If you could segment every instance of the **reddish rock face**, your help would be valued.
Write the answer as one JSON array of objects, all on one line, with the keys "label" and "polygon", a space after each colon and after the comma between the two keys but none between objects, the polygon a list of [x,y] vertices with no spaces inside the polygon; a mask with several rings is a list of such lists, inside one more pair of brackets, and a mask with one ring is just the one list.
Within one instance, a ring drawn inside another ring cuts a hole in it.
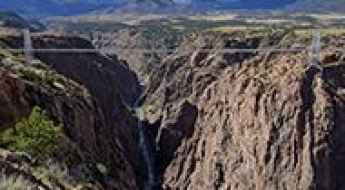
[{"label": "reddish rock face", "polygon": [[[125,133],[115,129],[118,127],[136,127],[136,120],[126,111],[124,107],[120,108],[117,118],[121,117],[125,118],[111,127],[106,125],[104,113],[97,105],[92,97],[87,90],[83,89],[73,88],[73,84],[64,84],[69,86],[69,90],[63,91],[33,83],[22,79],[0,73],[0,115],[1,127],[9,127],[21,118],[28,116],[31,112],[33,106],[39,106],[45,110],[55,119],[64,125],[64,130],[70,141],[74,143],[82,151],[85,156],[80,162],[99,163],[105,163],[110,172],[111,176],[118,176],[108,178],[107,183],[102,182],[105,188],[125,188],[138,189],[137,178],[132,161],[126,157],[133,153],[130,157],[132,159],[138,159],[135,155],[136,146],[135,134],[128,133],[132,137],[128,137],[127,145],[133,145],[131,148],[135,153],[129,151],[126,156],[122,152],[124,145],[121,139]],[[5,174],[8,171],[4,169]],[[0,164],[6,164],[5,162]]]},{"label": "reddish rock face", "polygon": [[[19,67],[31,68],[31,66],[22,66],[19,62],[12,65],[0,64],[0,126],[5,127],[30,113],[33,106],[38,106],[45,110],[52,118],[63,124],[66,135],[85,155],[85,162],[96,163],[102,163],[110,173],[106,181],[102,181],[105,189],[139,189],[141,181],[140,170],[141,164],[137,147],[137,120],[126,106],[134,103],[140,91],[135,75],[115,59],[110,59],[99,54],[79,55],[81,54],[65,55],[51,53],[47,55],[37,55],[38,59],[51,66],[50,71],[63,78],[63,83],[57,87],[29,80],[25,77],[19,75],[15,68]],[[93,47],[85,40],[74,37],[70,38],[61,36],[48,35],[38,37],[33,40],[35,46],[39,48],[76,48],[80,46]],[[11,47],[18,47],[21,40],[17,35],[3,39]]]},{"label": "reddish rock face", "polygon": [[193,134],[198,112],[197,108],[193,105],[186,101],[182,103],[180,109],[176,113],[176,120],[167,122],[166,125],[161,127],[160,133],[158,136],[159,142],[158,146],[164,148],[164,149],[157,151],[160,156],[159,161],[161,164],[161,170],[164,170],[167,165],[171,162],[174,157],[174,153],[184,138],[190,138]]},{"label": "reddish rock face", "polygon": [[[304,189],[335,190],[344,188],[344,139],[345,125],[344,64],[326,64],[323,74],[308,65],[309,58],[305,53],[291,54],[259,54],[242,59],[237,55],[223,54],[216,51],[202,56],[194,55],[172,55],[163,66],[164,70],[157,74],[157,78],[161,77],[161,83],[153,81],[145,102],[152,107],[146,114],[148,119],[154,121],[161,117],[161,134],[157,139],[162,157],[168,160],[162,172],[162,189],[184,189],[195,190],[228,189],[244,190],[253,189],[261,190],[272,189]],[[185,110],[185,104],[181,103],[188,100],[194,109],[185,113],[179,110]],[[190,121],[196,116],[195,123]]]},{"label": "reddish rock face", "polygon": [[0,126],[1,126],[0,130],[3,129],[22,117],[26,116],[31,113],[30,105],[24,100],[22,95],[23,95],[25,89],[24,84],[20,81],[12,77],[11,77],[3,72],[0,72],[0,98],[1,96],[0,103],[1,107],[0,110]]}]

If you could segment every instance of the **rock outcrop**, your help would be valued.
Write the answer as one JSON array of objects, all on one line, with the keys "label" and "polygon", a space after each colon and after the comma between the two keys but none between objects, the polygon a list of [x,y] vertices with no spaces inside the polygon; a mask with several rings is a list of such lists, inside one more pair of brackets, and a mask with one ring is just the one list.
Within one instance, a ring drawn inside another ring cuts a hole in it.
[{"label": "rock outcrop", "polygon": [[[137,146],[137,120],[133,115],[129,107],[136,99],[140,91],[135,75],[116,60],[95,53],[91,54],[37,54],[36,58],[44,63],[36,64],[31,66],[22,64],[21,57],[17,58],[9,53],[2,56],[0,79],[0,91],[1,99],[0,117],[1,127],[9,126],[22,117],[28,115],[34,106],[38,106],[45,110],[56,121],[63,124],[65,133],[68,138],[83,154],[82,162],[94,164],[101,163],[109,171],[100,182],[104,189],[139,189],[142,182],[142,176],[140,156]],[[36,48],[76,48],[81,47],[85,48],[92,47],[87,41],[79,38],[50,35],[34,37],[33,42]],[[21,47],[20,37],[16,36],[2,37],[2,43],[12,48]],[[71,152],[67,153],[66,158]]]},{"label": "rock outcrop", "polygon": [[[197,51],[193,54],[183,54],[183,46],[180,53],[169,57],[155,76],[146,92],[147,96],[145,101],[146,117],[152,122],[161,121],[157,140],[159,155],[163,161],[161,165],[162,189],[316,189],[323,190],[344,188],[344,158],[343,151],[344,141],[342,137],[345,128],[344,121],[345,108],[344,103],[344,63],[336,52],[323,56],[323,72],[309,65],[309,57],[305,52],[297,53],[260,53],[256,54],[209,52]],[[228,43],[234,48],[278,47],[284,45],[293,46],[297,44],[287,44],[284,36],[272,43],[261,37],[238,38],[233,34],[222,36],[212,35],[206,46],[198,46],[202,48],[223,47]],[[198,38],[197,42],[205,43]],[[209,39],[203,35],[202,39]]]}]

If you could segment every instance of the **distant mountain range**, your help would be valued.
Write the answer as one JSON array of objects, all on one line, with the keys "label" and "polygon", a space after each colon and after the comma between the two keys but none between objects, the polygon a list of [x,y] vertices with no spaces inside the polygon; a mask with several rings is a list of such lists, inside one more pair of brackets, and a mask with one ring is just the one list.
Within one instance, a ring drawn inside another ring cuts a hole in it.
[{"label": "distant mountain range", "polygon": [[320,12],[325,11],[336,12],[345,13],[345,0],[299,0],[294,3],[289,5],[287,8],[288,9],[298,11],[313,11]]},{"label": "distant mountain range", "polygon": [[132,10],[137,11],[142,9],[142,11],[152,11],[161,10],[178,9],[181,7],[190,9],[196,11],[201,10],[224,9],[284,9],[305,11],[303,10],[312,11],[330,11],[334,10],[341,11],[345,10],[345,0],[0,0],[0,10],[6,10],[13,11],[19,14],[27,16],[36,17],[67,15],[72,15],[86,13],[92,11],[102,12],[102,10],[121,10],[123,9],[128,11]]},{"label": "distant mountain range", "polygon": [[33,31],[41,31],[45,29],[45,27],[40,23],[36,21],[32,20],[27,20],[16,14],[12,12],[10,12],[4,11],[6,12],[0,11],[0,27],[16,28],[21,29],[29,29]]}]

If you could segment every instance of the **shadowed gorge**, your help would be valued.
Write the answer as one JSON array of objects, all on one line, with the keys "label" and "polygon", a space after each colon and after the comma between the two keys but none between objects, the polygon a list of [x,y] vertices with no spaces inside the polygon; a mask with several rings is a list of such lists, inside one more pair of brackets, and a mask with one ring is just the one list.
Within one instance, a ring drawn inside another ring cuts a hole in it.
[{"label": "shadowed gorge", "polygon": [[[345,188],[345,168],[344,141],[345,127],[345,54],[345,33],[343,29],[330,27],[313,36],[308,26],[314,22],[327,26],[336,25],[329,20],[304,22],[304,16],[298,27],[253,24],[249,13],[233,16],[234,22],[212,15],[191,15],[185,18],[143,15],[134,18],[126,13],[115,17],[102,17],[106,22],[95,21],[93,16],[67,17],[55,18],[45,23],[47,28],[38,33],[31,21],[24,22],[18,15],[6,15],[15,20],[16,25],[0,25],[0,189],[89,190],[286,190],[341,190]],[[228,24],[241,24],[245,21],[253,25],[235,28]],[[257,20],[265,20],[268,16],[260,13]],[[22,28],[30,28],[24,32],[28,35],[23,38]],[[273,23],[282,15],[276,14]],[[237,3],[249,3],[253,1],[238,1]],[[280,4],[291,3],[283,0]],[[274,7],[270,0],[269,5]]]}]

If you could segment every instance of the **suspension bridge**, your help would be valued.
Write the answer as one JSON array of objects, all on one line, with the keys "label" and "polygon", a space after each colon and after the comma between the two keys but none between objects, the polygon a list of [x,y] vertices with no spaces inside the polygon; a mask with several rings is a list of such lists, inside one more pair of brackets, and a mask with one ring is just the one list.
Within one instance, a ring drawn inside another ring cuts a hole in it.
[{"label": "suspension bridge", "polygon": [[[22,48],[10,49],[12,48],[2,49],[12,52],[20,53],[24,53],[27,65],[33,62],[33,53],[61,53],[65,54],[72,53],[70,54],[83,53],[94,53],[111,54],[115,54],[121,51],[124,52],[130,52],[153,53],[173,53],[179,50],[173,49],[119,49],[121,48],[115,49],[59,49],[55,48],[45,49],[37,49],[33,48],[32,40],[32,36],[38,34],[32,34],[28,29],[23,30],[24,47]],[[196,52],[205,53],[211,52],[226,53],[281,53],[290,53],[309,52],[310,60],[310,65],[319,69],[322,70],[320,59],[321,45],[321,33],[319,29],[317,29],[312,31],[312,43],[310,47],[304,48],[257,48],[249,49],[251,48],[231,49],[194,49],[184,50],[183,53],[192,53]],[[331,49],[334,51],[344,52],[344,49]]]}]

